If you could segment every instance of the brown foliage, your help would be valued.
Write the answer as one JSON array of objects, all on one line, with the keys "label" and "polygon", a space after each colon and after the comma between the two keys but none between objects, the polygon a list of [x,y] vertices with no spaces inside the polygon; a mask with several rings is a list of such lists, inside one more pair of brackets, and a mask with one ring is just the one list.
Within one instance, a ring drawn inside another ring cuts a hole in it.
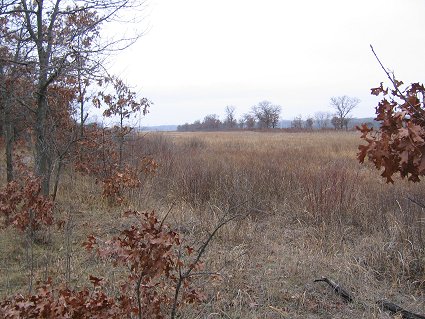
[{"label": "brown foliage", "polygon": [[124,199],[123,191],[126,189],[137,188],[141,185],[140,177],[142,173],[147,174],[155,173],[158,165],[151,157],[142,157],[137,164],[131,166],[125,163],[120,164],[119,152],[117,149],[117,144],[114,138],[114,133],[112,129],[100,128],[95,125],[86,129],[85,138],[78,142],[77,153],[75,163],[76,170],[85,174],[95,177],[97,182],[102,183],[102,196],[108,199],[112,203],[121,203]]},{"label": "brown foliage", "polygon": [[[129,271],[128,280],[121,287],[124,296],[132,295],[132,292],[136,292],[136,298],[128,300],[129,304],[137,302],[140,312],[152,314],[149,318],[163,318],[161,311],[162,305],[172,305],[174,288],[180,280],[179,274],[184,266],[181,257],[182,253],[177,249],[181,243],[179,235],[175,232],[170,230],[159,221],[153,212],[140,213],[135,211],[125,213],[140,218],[140,226],[133,225],[121,232],[120,236],[115,237],[103,243],[102,248],[94,237],[90,237],[84,245],[89,250],[95,249],[98,256],[111,261],[114,266],[125,266]],[[180,304],[200,302],[203,296],[190,286],[190,278],[184,278],[184,286],[187,292],[183,294]],[[194,249],[186,246],[186,252],[191,253]],[[188,266],[193,268],[200,267],[198,263]]]},{"label": "brown foliage", "polygon": [[127,314],[123,312],[115,300],[107,296],[102,290],[99,284],[101,280],[92,276],[91,279],[95,287],[92,291],[85,287],[79,291],[72,290],[64,287],[58,288],[53,288],[50,278],[48,282],[39,286],[36,293],[28,296],[18,295],[3,301],[0,305],[0,315],[4,318],[126,318]]},{"label": "brown foliage", "polygon": [[384,88],[382,82],[378,88],[371,89],[371,94],[377,95],[389,96],[382,99],[376,108],[376,120],[381,123],[378,132],[364,124],[358,128],[362,134],[361,138],[368,144],[359,146],[358,160],[363,163],[366,157],[374,164],[377,169],[384,169],[381,175],[389,182],[393,183],[392,175],[399,173],[402,178],[407,177],[409,181],[418,182],[425,173],[425,133],[425,111],[424,107],[425,89],[423,85],[418,83],[414,83],[409,86],[402,92],[401,87],[403,82],[393,79],[394,89]]},{"label": "brown foliage", "polygon": [[32,230],[37,229],[44,225],[51,225],[53,221],[53,203],[50,198],[42,195],[41,191],[40,180],[23,165],[19,165],[20,178],[7,184],[4,188],[0,190],[0,215],[4,217],[4,227],[12,225],[23,231],[30,226]]},{"label": "brown foliage", "polygon": [[151,103],[148,99],[144,98],[138,99],[137,94],[133,91],[120,79],[117,77],[113,76],[111,77],[106,77],[104,81],[106,83],[112,82],[114,94],[109,94],[104,92],[100,92],[98,97],[93,99],[94,105],[100,108],[103,103],[108,108],[103,113],[104,117],[119,116],[121,127],[122,130],[122,123],[124,119],[127,119],[141,111],[145,116]]},{"label": "brown foliage", "polygon": [[[111,318],[164,318],[165,314],[176,307],[180,308],[185,304],[199,303],[203,299],[202,294],[193,287],[188,276],[181,278],[182,268],[195,269],[201,267],[198,258],[195,263],[186,266],[182,259],[183,254],[190,255],[193,251],[193,247],[185,247],[184,254],[180,248],[181,241],[178,234],[171,230],[156,218],[154,212],[144,213],[134,211],[125,213],[126,216],[135,216],[139,222],[123,230],[120,235],[104,242],[100,242],[93,236],[89,236],[87,241],[83,245],[90,251],[95,251],[99,257],[110,262],[116,267],[121,266],[129,270],[129,275],[121,282],[119,294],[111,296],[103,287],[103,279],[93,276],[88,277],[94,288],[84,287],[80,290],[73,290],[64,286],[54,287],[51,280],[39,286],[35,294],[26,296],[18,295],[4,300],[0,305],[0,316],[4,318]],[[175,286],[183,282],[184,291],[175,304]]]}]

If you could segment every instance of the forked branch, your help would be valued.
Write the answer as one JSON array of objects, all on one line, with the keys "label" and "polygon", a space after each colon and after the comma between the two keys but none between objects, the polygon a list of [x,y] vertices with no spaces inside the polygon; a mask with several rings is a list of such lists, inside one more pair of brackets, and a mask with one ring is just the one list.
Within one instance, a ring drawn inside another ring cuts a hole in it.
[{"label": "forked branch", "polygon": [[[243,217],[243,214],[235,214],[228,216],[224,216],[215,227],[214,229],[208,236],[201,246],[199,247],[198,252],[193,261],[185,272],[180,267],[179,272],[179,277],[176,285],[176,289],[172,308],[171,313],[171,319],[175,319],[177,314],[177,310],[179,295],[183,284],[185,280],[192,276],[192,272],[195,268],[195,267],[199,262],[204,254],[208,246],[218,231],[225,225],[239,217]],[[246,202],[237,205],[229,209],[229,211],[233,211],[237,208],[245,204]]]}]

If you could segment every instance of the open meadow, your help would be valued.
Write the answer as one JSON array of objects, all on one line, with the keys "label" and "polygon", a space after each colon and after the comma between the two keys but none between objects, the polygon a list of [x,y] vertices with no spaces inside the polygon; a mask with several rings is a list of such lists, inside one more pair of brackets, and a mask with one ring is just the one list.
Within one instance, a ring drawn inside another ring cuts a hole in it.
[{"label": "open meadow", "polygon": [[[385,299],[416,313],[425,314],[425,211],[412,201],[425,202],[424,182],[414,184],[397,178],[394,185],[387,184],[370,162],[362,166],[356,159],[357,147],[361,142],[358,132],[305,132],[299,133],[238,131],[240,132],[152,133],[140,135],[126,142],[125,153],[130,162],[148,155],[158,163],[156,173],[143,175],[141,187],[128,190],[122,205],[111,205],[101,197],[102,191],[94,179],[75,172],[70,165],[66,166],[58,191],[55,216],[61,227],[52,226],[37,239],[30,249],[21,233],[10,228],[0,230],[0,293],[2,297],[28,292],[29,273],[33,273],[36,281],[50,278],[56,283],[67,282],[74,288],[87,283],[90,274],[106,278],[105,285],[108,291],[114,292],[124,271],[98,259],[81,247],[88,235],[105,239],[118,234],[129,221],[122,217],[125,210],[155,211],[162,220],[182,236],[182,246],[188,244],[197,249],[223,219],[234,217],[217,232],[203,255],[203,266],[192,282],[206,294],[204,302],[196,306],[188,305],[181,310],[180,318],[389,318],[390,314],[379,309],[375,301]],[[332,279],[352,294],[355,302],[347,303],[323,282],[313,282],[323,276]],[[5,167],[2,159],[0,169],[4,176]]]}]

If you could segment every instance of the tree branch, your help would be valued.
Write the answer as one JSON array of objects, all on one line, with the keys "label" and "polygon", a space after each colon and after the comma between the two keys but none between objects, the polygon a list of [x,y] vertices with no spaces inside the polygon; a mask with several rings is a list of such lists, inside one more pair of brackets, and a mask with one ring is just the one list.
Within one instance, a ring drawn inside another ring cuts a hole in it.
[{"label": "tree branch", "polygon": [[[227,218],[223,218],[216,226],[212,232],[208,236],[204,243],[200,247],[196,256],[193,261],[185,272],[182,272],[179,267],[179,278],[176,286],[176,290],[175,294],[172,308],[171,313],[171,319],[176,319],[176,314],[179,294],[183,283],[186,279],[190,277],[195,265],[198,264],[201,258],[204,254],[208,246],[215,235],[220,229],[231,221],[239,217],[244,216],[240,214],[235,214]],[[229,209],[229,212],[234,210],[239,207],[247,203],[247,200]]]},{"label": "tree branch", "polygon": [[389,72],[388,71],[384,66],[377,55],[372,45],[370,45],[370,47],[374,55],[378,62],[390,81],[393,85],[395,89],[399,94],[401,98],[413,108],[415,107],[408,101],[408,100],[400,90],[399,87],[395,81],[394,73],[392,73],[393,76],[391,77]]}]

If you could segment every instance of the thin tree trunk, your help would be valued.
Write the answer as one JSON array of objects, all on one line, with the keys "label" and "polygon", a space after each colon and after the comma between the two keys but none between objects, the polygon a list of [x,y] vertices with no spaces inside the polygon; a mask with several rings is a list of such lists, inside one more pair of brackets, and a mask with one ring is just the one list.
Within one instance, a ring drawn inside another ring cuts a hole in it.
[{"label": "thin tree trunk", "polygon": [[27,264],[29,272],[28,275],[28,293],[31,294],[33,289],[34,273],[34,246],[33,248],[34,242],[34,229],[33,227],[34,213],[32,209],[30,209],[29,212],[29,223],[26,230],[26,246]]},{"label": "thin tree trunk", "polygon": [[124,145],[124,133],[123,120],[123,116],[121,112],[120,117],[120,125],[119,140],[119,168],[122,169],[123,147]]},{"label": "thin tree trunk", "polygon": [[11,118],[10,111],[10,97],[7,91],[6,86],[4,79],[4,70],[2,66],[0,66],[0,76],[2,80],[0,87],[1,93],[1,97],[3,104],[3,132],[6,143],[5,156],[6,154],[6,162],[7,182],[11,182],[13,179],[13,142],[14,138],[13,125]]},{"label": "thin tree trunk", "polygon": [[[5,134],[6,146],[6,161],[7,181],[8,183],[12,181],[13,181],[14,177],[13,156],[13,149],[14,135],[13,124],[10,118],[10,114],[8,109],[5,110],[4,119],[4,125],[5,129],[4,130]],[[6,109],[10,106],[5,106]]]},{"label": "thin tree trunk", "polygon": [[84,111],[84,101],[80,101],[80,110],[81,114],[80,119],[80,138],[82,139],[84,136],[84,124],[85,120]]},{"label": "thin tree trunk", "polygon": [[122,169],[122,163],[123,153],[124,137],[121,132],[121,135],[119,137],[119,168]]},{"label": "thin tree trunk", "polygon": [[78,79],[78,92],[79,96],[80,112],[80,138],[84,138],[84,125],[86,118],[84,114],[84,106],[85,92],[83,92],[82,80],[81,73],[81,64],[80,57],[79,55],[77,59],[78,67],[77,73]]},{"label": "thin tree trunk", "polygon": [[55,176],[54,186],[52,196],[53,203],[55,201],[57,193],[60,178],[61,170],[62,172],[63,162],[63,158],[60,156],[59,158],[58,165]]}]

